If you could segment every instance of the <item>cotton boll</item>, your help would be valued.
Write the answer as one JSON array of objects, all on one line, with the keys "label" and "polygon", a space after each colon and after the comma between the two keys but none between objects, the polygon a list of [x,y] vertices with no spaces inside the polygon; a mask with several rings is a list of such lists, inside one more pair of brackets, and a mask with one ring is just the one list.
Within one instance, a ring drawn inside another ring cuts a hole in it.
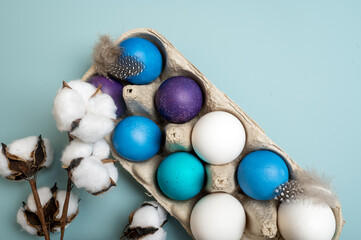
[{"label": "cotton boll", "polygon": [[[39,188],[38,191],[39,196],[42,207],[44,207],[47,202],[51,199],[53,195],[49,187],[41,187],[43,188]],[[37,209],[35,201],[32,193],[31,193],[28,198],[27,201],[27,205],[29,210],[33,212],[37,212]]]},{"label": "cotton boll", "polygon": [[97,157],[102,160],[108,158],[110,153],[110,149],[108,143],[103,139],[101,139],[94,143],[93,152],[92,156],[93,155]]},{"label": "cotton boll", "polygon": [[82,160],[80,164],[71,172],[73,181],[76,186],[80,188],[84,187],[89,193],[95,194],[105,189],[110,186],[111,182],[110,181],[109,171],[105,168],[100,160],[94,157],[89,157]]},{"label": "cotton boll", "polygon": [[[78,199],[76,195],[72,193],[70,193],[67,216],[68,218],[71,217],[77,213],[78,209]],[[56,200],[59,204],[59,211],[56,217],[56,219],[60,219],[62,215],[63,211],[63,208],[66,196],[66,191],[58,191],[56,196]]]},{"label": "cotton boll", "polygon": [[10,144],[8,146],[8,152],[21,158],[29,161],[33,160],[33,158],[31,158],[31,153],[33,152],[38,141],[38,137],[34,136],[29,136],[31,137],[28,137],[16,140]]},{"label": "cotton boll", "polygon": [[46,156],[47,154],[46,160],[43,165],[45,167],[50,167],[51,163],[52,164],[54,157],[54,151],[52,146],[49,140],[45,138],[43,139],[44,141],[44,145],[46,149]]},{"label": "cotton boll", "polygon": [[116,112],[117,108],[113,100],[109,95],[105,94],[101,94],[93,97],[89,100],[87,107],[87,112],[91,114],[98,115],[114,119],[116,118]]},{"label": "cotton boll", "polygon": [[151,201],[147,202],[143,202],[146,204],[150,204],[155,207],[158,213],[159,219],[160,220],[160,224],[163,224],[167,219],[168,212],[167,214],[167,212],[158,202],[154,201]]},{"label": "cotton boll", "polygon": [[65,149],[63,152],[61,159],[62,164],[65,168],[69,166],[72,160],[79,158],[86,158],[90,156],[92,154],[93,150],[93,144],[91,143],[86,143],[78,139],[74,139]]},{"label": "cotton boll", "polygon": [[96,88],[92,85],[86,82],[79,80],[74,80],[67,83],[71,88],[72,89],[78,93],[82,98],[84,102],[88,102],[88,101],[91,97],[96,91]]},{"label": "cotton boll", "polygon": [[118,171],[114,164],[115,163],[104,163],[103,165],[108,171],[110,178],[116,183],[118,179]]},{"label": "cotton boll", "polygon": [[85,142],[95,142],[100,139],[105,137],[106,136],[112,131],[114,127],[114,123],[111,119],[101,116],[99,116],[91,114],[87,114],[80,122],[78,127],[74,129],[71,133],[72,136],[76,137]]},{"label": "cotton boll", "polygon": [[140,239],[144,240],[166,240],[166,236],[167,234],[163,228],[159,228],[156,232],[150,235],[146,235],[146,236]]},{"label": "cotton boll", "polygon": [[12,173],[9,169],[8,165],[8,161],[4,154],[3,155],[2,146],[0,146],[0,175],[2,175],[4,177],[10,176]]},{"label": "cotton boll", "polygon": [[25,213],[23,208],[20,208],[18,212],[17,213],[17,221],[20,226],[27,232],[32,235],[37,235],[37,229],[29,225],[28,224]]},{"label": "cotton boll", "polygon": [[86,112],[86,107],[85,102],[81,95],[76,92],[75,90],[67,88],[61,88],[58,92],[54,100],[53,109],[53,115],[56,121],[57,127],[60,131],[69,131],[74,120],[82,118]]},{"label": "cotton boll", "polygon": [[160,227],[162,223],[160,221],[157,209],[152,206],[144,206],[135,211],[132,221],[129,227],[140,227],[144,228],[149,227],[156,227],[156,228]]}]

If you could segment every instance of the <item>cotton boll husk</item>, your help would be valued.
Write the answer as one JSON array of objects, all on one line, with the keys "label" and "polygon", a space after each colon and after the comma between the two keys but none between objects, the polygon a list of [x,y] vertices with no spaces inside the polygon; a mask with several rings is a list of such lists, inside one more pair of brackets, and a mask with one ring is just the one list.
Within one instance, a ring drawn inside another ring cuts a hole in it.
[{"label": "cotton boll husk", "polygon": [[45,167],[50,167],[51,163],[52,164],[54,157],[54,151],[52,146],[49,140],[45,138],[43,139],[44,141],[44,145],[46,149],[46,160],[43,165]]},{"label": "cotton boll husk", "polygon": [[162,225],[167,219],[167,217],[168,213],[166,211],[158,202],[154,201],[150,201],[148,202],[144,202],[144,204],[150,204],[154,206],[157,210],[160,222]]},{"label": "cotton boll husk", "polygon": [[104,139],[101,139],[94,143],[93,151],[92,155],[93,155],[102,160],[108,158],[110,153],[110,148],[108,144]]},{"label": "cotton boll husk", "polygon": [[74,80],[67,83],[70,87],[80,95],[85,103],[87,103],[93,94],[96,92],[96,88],[92,85],[86,82],[79,80]]},{"label": "cotton boll husk", "polygon": [[[51,199],[53,195],[49,187],[41,187],[43,188],[39,188],[38,191],[39,196],[42,207],[44,207],[47,202]],[[37,209],[35,201],[32,193],[31,193],[28,198],[27,201],[27,205],[29,210],[33,212],[37,212]]]},{"label": "cotton boll husk", "polygon": [[75,168],[71,171],[73,183],[79,188],[83,187],[89,192],[94,194],[103,190],[110,186],[110,178],[108,170],[105,168],[100,160],[96,158],[91,156],[82,160],[80,164]]},{"label": "cotton boll husk", "polygon": [[93,144],[91,143],[86,143],[78,139],[73,139],[75,140],[71,141],[69,145],[67,145],[67,146],[63,152],[61,159],[62,165],[66,169],[70,164],[72,160],[79,158],[86,158],[90,156],[92,154],[93,150]]},{"label": "cotton boll husk", "polygon": [[[72,193],[70,193],[68,208],[67,216],[68,218],[72,216],[77,213],[78,209],[78,199],[76,195]],[[58,200],[59,206],[59,211],[56,217],[56,219],[60,219],[62,215],[63,211],[64,202],[66,197],[66,191],[58,191],[56,197],[57,202]]]},{"label": "cotton boll husk", "polygon": [[11,175],[12,173],[9,169],[8,165],[8,161],[6,157],[4,155],[2,151],[2,146],[0,146],[0,175],[4,176],[2,177],[7,177]]},{"label": "cotton boll husk", "polygon": [[158,228],[160,227],[162,223],[160,221],[157,209],[152,206],[144,206],[135,211],[135,212],[133,216],[132,221],[129,227],[140,227],[144,228],[149,227],[154,227]]},{"label": "cotton boll husk", "polygon": [[114,164],[115,163],[104,163],[103,165],[108,171],[110,178],[112,178],[112,180],[116,183],[118,179],[118,171]]},{"label": "cotton boll husk", "polygon": [[33,152],[38,141],[38,137],[34,136],[29,136],[31,137],[28,137],[20,139],[14,141],[10,144],[8,146],[8,152],[21,158],[29,161],[33,160],[31,157],[31,153]]},{"label": "cotton boll husk", "polygon": [[166,236],[167,234],[163,228],[159,228],[156,232],[150,235],[146,235],[146,236],[140,239],[144,240],[166,240]]},{"label": "cotton boll husk", "polygon": [[87,112],[91,114],[102,116],[114,119],[116,118],[116,112],[117,108],[113,100],[109,95],[105,94],[100,94],[91,98],[88,103],[87,108]]},{"label": "cotton boll husk", "polygon": [[53,115],[57,124],[57,128],[61,131],[69,131],[74,120],[80,119],[85,115],[86,111],[86,103],[83,99],[81,95],[76,92],[75,90],[67,88],[61,88],[58,92],[54,100],[53,109]]},{"label": "cotton boll husk", "polygon": [[32,235],[37,235],[37,229],[29,225],[28,225],[25,213],[23,208],[20,208],[17,213],[17,221],[20,226],[27,232]]},{"label": "cotton boll husk", "polygon": [[91,114],[87,114],[80,122],[78,127],[74,129],[71,133],[72,136],[76,137],[85,142],[95,142],[102,138],[103,138],[109,134],[113,129],[115,124],[111,119],[101,116],[99,116]]}]

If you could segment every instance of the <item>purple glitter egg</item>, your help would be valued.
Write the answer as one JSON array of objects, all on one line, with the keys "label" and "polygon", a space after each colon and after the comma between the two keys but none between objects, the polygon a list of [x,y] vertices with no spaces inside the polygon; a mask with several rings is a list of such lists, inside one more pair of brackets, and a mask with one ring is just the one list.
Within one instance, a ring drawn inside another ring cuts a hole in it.
[{"label": "purple glitter egg", "polygon": [[118,117],[124,114],[126,109],[126,106],[123,97],[123,86],[121,83],[117,82],[102,76],[94,76],[88,80],[89,83],[96,87],[97,87],[101,84],[102,84],[101,91],[106,94],[110,95],[114,101],[115,105],[116,105],[117,109],[116,113]]},{"label": "purple glitter egg", "polygon": [[157,110],[164,118],[170,122],[175,123],[184,123],[190,120],[196,116],[202,108],[203,102],[203,94],[201,89],[197,82],[192,79],[186,77],[180,76],[176,76],[168,79],[161,84],[156,94],[155,102]]}]

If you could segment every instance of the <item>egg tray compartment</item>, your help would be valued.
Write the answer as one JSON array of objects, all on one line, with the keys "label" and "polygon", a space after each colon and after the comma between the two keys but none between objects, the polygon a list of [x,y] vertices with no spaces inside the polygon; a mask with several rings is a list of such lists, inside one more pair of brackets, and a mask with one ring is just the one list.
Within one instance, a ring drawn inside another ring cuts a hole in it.
[{"label": "egg tray compartment", "polygon": [[[188,233],[192,236],[190,225],[190,217],[192,209],[199,199],[210,193],[223,192],[231,194],[241,202],[246,212],[246,228],[242,240],[275,239],[283,239],[278,232],[277,221],[277,212],[278,204],[275,200],[261,201],[252,199],[243,193],[236,180],[236,170],[242,158],[249,153],[256,150],[265,149],[278,153],[287,163],[290,173],[290,179],[298,171],[304,171],[283,150],[267,137],[264,131],[244,111],[222,92],[218,89],[164,37],[153,29],[136,29],[126,32],[117,39],[116,43],[120,43],[126,39],[136,37],[147,39],[156,45],[162,54],[164,64],[162,74],[153,82],[146,85],[126,85],[123,90],[123,96],[126,103],[129,115],[138,115],[148,117],[158,124],[162,131],[165,140],[161,149],[155,156],[145,162],[130,162],[119,156],[112,146],[111,136],[106,137],[112,148],[112,154],[129,173],[175,218],[181,223]],[[177,201],[169,198],[162,193],[157,184],[156,177],[157,168],[162,160],[172,152],[183,151],[193,152],[191,142],[191,134],[193,126],[202,115],[213,111],[225,111],[235,115],[242,123],[246,132],[246,143],[243,151],[233,162],[222,165],[213,165],[204,163],[207,175],[207,182],[202,192],[192,199],[184,201]],[[204,95],[204,103],[201,112],[192,120],[183,124],[177,124],[169,123],[160,116],[155,107],[154,96],[161,82],[173,76],[184,76],[194,79],[202,88]],[[332,209],[336,219],[336,231],[333,239],[339,239],[344,222],[340,203]],[[86,81],[96,74],[93,65],[85,74],[81,80]]]}]

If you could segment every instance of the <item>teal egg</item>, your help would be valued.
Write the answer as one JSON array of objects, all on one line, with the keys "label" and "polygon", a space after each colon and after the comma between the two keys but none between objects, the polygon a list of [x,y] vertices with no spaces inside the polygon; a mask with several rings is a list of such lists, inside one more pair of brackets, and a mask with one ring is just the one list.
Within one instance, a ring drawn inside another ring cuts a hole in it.
[{"label": "teal egg", "polygon": [[204,167],[199,159],[193,155],[189,153],[183,152],[179,152],[168,155],[161,163],[158,168],[157,173],[157,179],[158,185],[162,192],[167,196],[175,200],[187,200],[197,195],[202,189],[204,185],[205,181],[205,171]]}]

